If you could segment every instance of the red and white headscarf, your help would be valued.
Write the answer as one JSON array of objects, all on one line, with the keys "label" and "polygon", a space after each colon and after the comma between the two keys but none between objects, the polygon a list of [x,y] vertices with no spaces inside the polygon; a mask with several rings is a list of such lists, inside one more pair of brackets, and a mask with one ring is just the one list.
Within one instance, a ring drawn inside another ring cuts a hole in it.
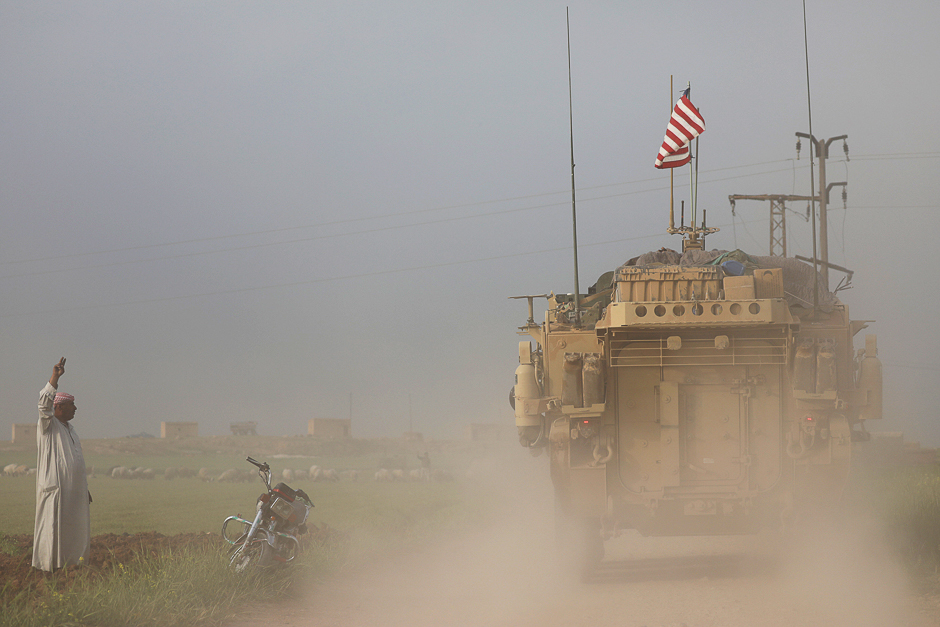
[{"label": "red and white headscarf", "polygon": [[70,394],[62,392],[58,392],[55,396],[54,401],[54,405],[56,405],[67,402],[71,402],[74,403],[74,396]]}]

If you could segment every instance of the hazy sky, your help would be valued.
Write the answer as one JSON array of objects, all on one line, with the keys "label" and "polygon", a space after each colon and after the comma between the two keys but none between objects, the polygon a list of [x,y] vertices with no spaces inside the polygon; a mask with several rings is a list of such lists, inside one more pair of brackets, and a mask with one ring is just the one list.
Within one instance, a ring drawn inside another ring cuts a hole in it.
[{"label": "hazy sky", "polygon": [[[516,327],[525,322],[526,305],[507,296],[572,290],[569,118],[565,2],[15,2],[0,0],[0,438],[10,438],[10,424],[35,421],[38,392],[60,355],[69,358],[60,388],[77,396],[76,426],[85,438],[159,432],[160,420],[196,420],[203,435],[227,433],[231,421],[256,420],[265,434],[302,434],[310,417],[352,417],[354,436],[398,435],[410,427],[431,437],[460,437],[469,422],[513,422],[507,399],[517,361]],[[809,145],[795,161],[795,131],[809,131],[801,1],[708,3],[569,2],[581,291],[601,274],[648,250],[682,245],[666,233],[669,175],[652,168],[670,111],[669,76],[678,90],[688,84],[708,126],[700,142],[699,205],[721,231],[707,245],[768,254],[768,204],[740,201],[732,217],[728,194],[809,194]],[[831,261],[855,270],[854,289],[840,294],[856,318],[873,319],[885,368],[887,419],[870,429],[905,431],[909,439],[940,446],[940,299],[934,269],[940,178],[939,84],[931,70],[940,59],[940,4],[928,2],[807,1],[813,132],[818,139],[847,134],[851,161],[833,143],[828,181],[848,181],[847,209],[835,191],[829,216]],[[805,203],[793,203],[788,218],[789,253],[813,254]],[[685,167],[677,195],[688,196]]]}]

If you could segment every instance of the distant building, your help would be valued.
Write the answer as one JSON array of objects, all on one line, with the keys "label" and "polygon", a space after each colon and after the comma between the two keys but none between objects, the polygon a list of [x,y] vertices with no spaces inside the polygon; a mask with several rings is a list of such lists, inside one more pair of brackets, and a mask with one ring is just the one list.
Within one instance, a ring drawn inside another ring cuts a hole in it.
[{"label": "distant building", "polygon": [[467,438],[474,441],[494,441],[498,440],[507,432],[505,426],[497,423],[471,423],[467,428]]},{"label": "distant building", "polygon": [[254,421],[247,421],[249,422],[231,423],[230,428],[234,436],[235,435],[257,435],[257,423]]},{"label": "distant building", "polygon": [[161,422],[161,423],[161,438],[166,439],[175,439],[189,437],[198,437],[198,422]]},{"label": "distant building", "polygon": [[351,438],[351,419],[312,418],[308,422],[308,435],[320,438]]},{"label": "distant building", "polygon": [[12,424],[12,444],[25,444],[34,446],[36,445],[37,423],[30,424]]}]

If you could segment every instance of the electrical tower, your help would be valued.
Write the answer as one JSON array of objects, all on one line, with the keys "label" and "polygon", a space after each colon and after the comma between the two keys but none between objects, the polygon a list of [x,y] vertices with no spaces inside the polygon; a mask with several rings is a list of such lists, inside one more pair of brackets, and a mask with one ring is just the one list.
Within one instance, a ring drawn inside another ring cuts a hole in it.
[{"label": "electrical tower", "polygon": [[770,235],[769,256],[787,256],[786,233],[786,208],[785,203],[789,201],[804,200],[808,201],[814,198],[807,196],[773,194],[757,195],[736,195],[729,195],[729,200],[732,206],[733,214],[736,200],[768,200],[770,204]]},{"label": "electrical tower", "polygon": [[741,199],[770,201],[770,255],[779,254],[786,257],[785,202],[798,200],[819,201],[820,244],[819,257],[815,262],[819,263],[825,289],[829,290],[828,269],[833,266],[828,259],[828,234],[827,209],[831,188],[841,185],[844,208],[847,200],[846,181],[826,184],[826,161],[829,155],[829,146],[833,141],[842,140],[846,161],[849,161],[847,141],[847,135],[842,135],[823,140],[818,140],[810,134],[796,132],[798,139],[796,146],[798,160],[801,147],[800,137],[810,139],[814,150],[812,154],[819,158],[818,174],[819,178],[819,186],[815,196],[784,195],[780,194],[752,195],[730,195],[729,200],[734,211],[735,200]]}]

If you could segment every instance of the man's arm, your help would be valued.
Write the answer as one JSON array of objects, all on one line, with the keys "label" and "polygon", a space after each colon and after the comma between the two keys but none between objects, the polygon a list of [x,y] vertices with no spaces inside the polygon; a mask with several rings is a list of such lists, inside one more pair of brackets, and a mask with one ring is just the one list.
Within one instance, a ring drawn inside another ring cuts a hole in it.
[{"label": "man's arm", "polygon": [[39,424],[40,432],[44,434],[48,432],[54,416],[54,402],[55,392],[59,378],[64,374],[66,358],[63,357],[53,368],[53,372],[47,385],[40,391],[40,395],[38,407],[39,411]]},{"label": "man's arm", "polygon": [[49,380],[49,384],[54,388],[57,389],[57,384],[59,379],[65,372],[65,368],[66,358],[62,357],[58,363],[53,367],[53,372]]}]

